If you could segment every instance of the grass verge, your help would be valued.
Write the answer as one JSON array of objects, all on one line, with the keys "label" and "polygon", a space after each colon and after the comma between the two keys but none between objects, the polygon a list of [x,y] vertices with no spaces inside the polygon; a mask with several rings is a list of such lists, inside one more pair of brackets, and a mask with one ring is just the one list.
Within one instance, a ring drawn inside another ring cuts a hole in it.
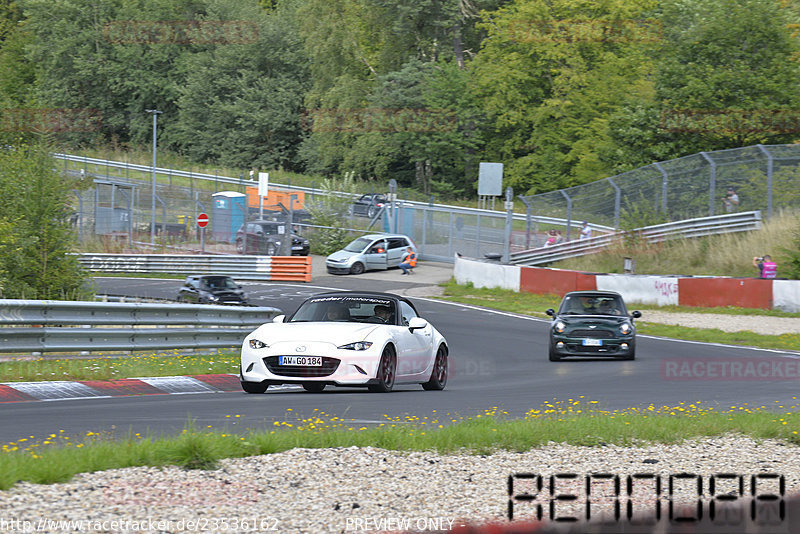
[{"label": "grass verge", "polygon": [[[31,436],[3,445],[0,449],[0,489],[8,489],[19,481],[53,483],[66,481],[78,473],[145,465],[156,466],[174,465],[189,469],[214,469],[220,459],[275,453],[298,447],[317,448],[373,446],[389,450],[408,451],[430,450],[445,453],[487,454],[497,450],[523,451],[553,442],[585,446],[602,446],[606,445],[641,446],[651,443],[678,443],[688,439],[731,434],[747,435],[757,439],[782,439],[794,445],[799,445],[800,413],[775,413],[763,406],[756,408],[741,406],[719,411],[694,404],[608,411],[600,409],[595,401],[570,400],[549,402],[529,411],[523,419],[509,419],[506,413],[494,408],[469,418],[433,413],[431,417],[386,418],[386,422],[372,427],[357,426],[318,410],[310,417],[275,423],[275,430],[257,432],[237,433],[196,429],[190,422],[178,437],[160,438],[135,434],[118,441],[91,433],[76,441],[60,431],[40,441]],[[775,406],[779,409],[794,409],[798,407]]]},{"label": "grass verge", "polygon": [[239,366],[239,351],[230,350],[204,354],[190,353],[156,353],[137,356],[127,355],[123,357],[14,359],[0,362],[0,382],[23,382],[65,380],[106,380],[135,377],[149,377],[202,374],[237,373]]}]

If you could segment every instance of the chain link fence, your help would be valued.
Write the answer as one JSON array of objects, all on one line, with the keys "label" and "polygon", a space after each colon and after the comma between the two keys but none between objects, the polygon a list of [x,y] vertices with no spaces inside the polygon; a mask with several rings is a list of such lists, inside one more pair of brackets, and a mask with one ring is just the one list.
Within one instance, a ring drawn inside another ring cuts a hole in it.
[{"label": "chain link fence", "polygon": [[[638,226],[709,216],[734,211],[762,211],[768,219],[774,211],[798,205],[800,198],[800,145],[756,145],[747,147],[701,153],[646,166],[595,182],[552,192],[520,197],[530,214],[564,219],[568,240],[576,238],[575,226],[585,220],[594,225],[603,225],[618,229],[631,225]],[[731,187],[738,196],[739,203],[728,208],[723,201]]]}]

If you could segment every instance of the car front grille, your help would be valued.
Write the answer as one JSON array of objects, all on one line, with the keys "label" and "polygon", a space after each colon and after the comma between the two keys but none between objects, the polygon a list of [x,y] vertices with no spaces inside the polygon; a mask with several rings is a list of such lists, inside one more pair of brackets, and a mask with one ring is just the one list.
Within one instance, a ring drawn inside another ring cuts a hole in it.
[{"label": "car front grille", "polygon": [[616,337],[614,333],[610,331],[605,330],[589,329],[576,329],[569,333],[569,337],[593,338],[594,339],[607,339]]},{"label": "car front grille", "polygon": [[326,357],[322,357],[322,366],[314,367],[306,366],[278,365],[279,356],[271,356],[263,359],[264,363],[272,374],[289,377],[321,377],[328,376],[334,373],[340,364],[340,360],[335,358]]}]

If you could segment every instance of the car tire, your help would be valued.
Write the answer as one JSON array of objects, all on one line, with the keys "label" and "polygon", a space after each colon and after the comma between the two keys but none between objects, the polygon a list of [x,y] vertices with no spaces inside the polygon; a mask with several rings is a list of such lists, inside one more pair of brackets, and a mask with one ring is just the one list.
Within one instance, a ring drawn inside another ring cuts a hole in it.
[{"label": "car tire", "polygon": [[368,385],[369,392],[387,393],[391,391],[394,385],[396,370],[396,359],[394,351],[391,347],[387,347],[384,351],[380,361],[376,377],[379,383],[375,384]]},{"label": "car tire", "polygon": [[236,249],[237,253],[241,254],[245,254],[244,242],[240,239],[236,239]]},{"label": "car tire", "polygon": [[314,382],[306,382],[301,385],[305,391],[313,393],[319,393],[324,390],[326,385],[324,383]]},{"label": "car tire", "polygon": [[266,247],[266,255],[269,256],[273,256],[276,254],[276,250],[277,250],[274,244],[272,243],[268,243]]},{"label": "car tire", "polygon": [[246,393],[251,394],[259,394],[264,393],[268,389],[269,385],[264,383],[258,382],[252,382],[240,381],[242,388]]},{"label": "car tire", "polygon": [[371,206],[368,208],[367,215],[371,220],[375,215],[376,213],[376,208],[375,206]]},{"label": "car tire", "polygon": [[552,347],[552,345],[549,350],[549,360],[552,361],[561,361],[562,357],[556,353]]},{"label": "car tire", "polygon": [[358,275],[363,273],[365,270],[364,265],[360,262],[356,262],[351,266],[350,270],[350,274]]},{"label": "car tire", "polygon": [[620,357],[621,360],[627,360],[625,361],[635,360],[635,350],[634,348],[631,352],[624,356]]},{"label": "car tire", "polygon": [[428,382],[422,383],[422,388],[429,391],[434,390],[444,390],[447,381],[448,371],[448,353],[446,348],[443,344],[437,351],[431,376]]}]

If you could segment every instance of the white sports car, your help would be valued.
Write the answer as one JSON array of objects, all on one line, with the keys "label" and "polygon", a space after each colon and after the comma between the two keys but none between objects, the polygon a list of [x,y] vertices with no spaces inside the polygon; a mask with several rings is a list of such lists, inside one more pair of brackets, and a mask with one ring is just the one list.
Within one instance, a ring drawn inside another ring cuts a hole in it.
[{"label": "white sports car", "polygon": [[419,316],[413,304],[405,297],[375,292],[336,292],[320,294],[309,298],[290,316],[281,315],[248,335],[242,345],[240,378],[243,391],[250,393],[264,393],[271,384],[301,384],[307,391],[320,392],[327,386],[367,387],[373,392],[390,392],[395,384],[419,383],[426,390],[444,390],[448,373],[448,346],[444,337],[429,323]]}]

